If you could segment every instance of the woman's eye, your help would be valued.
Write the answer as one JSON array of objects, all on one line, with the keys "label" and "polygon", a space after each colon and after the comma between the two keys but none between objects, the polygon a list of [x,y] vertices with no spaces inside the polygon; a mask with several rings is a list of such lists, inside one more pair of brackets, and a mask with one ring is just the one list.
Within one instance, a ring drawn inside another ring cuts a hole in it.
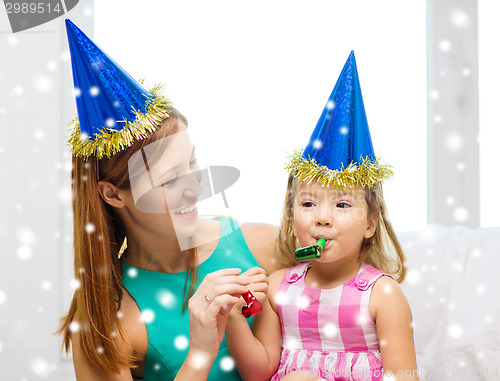
[{"label": "woman's eye", "polygon": [[169,186],[173,185],[177,182],[178,178],[179,177],[176,177],[170,180],[165,182],[163,185]]},{"label": "woman's eye", "polygon": [[352,206],[347,203],[344,202],[340,202],[336,204],[337,208],[349,208]]},{"label": "woman's eye", "polygon": [[314,203],[309,201],[305,201],[307,202],[303,202],[302,205],[303,207],[307,207],[307,208],[315,206],[314,205]]},{"label": "woman's eye", "polygon": [[196,158],[192,160],[189,162],[190,167],[194,166],[197,162],[197,159]]}]

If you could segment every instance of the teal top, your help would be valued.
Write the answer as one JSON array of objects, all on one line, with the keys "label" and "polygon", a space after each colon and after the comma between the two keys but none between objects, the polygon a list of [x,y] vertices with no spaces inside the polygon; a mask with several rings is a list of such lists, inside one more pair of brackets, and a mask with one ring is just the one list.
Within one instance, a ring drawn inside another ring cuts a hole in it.
[{"label": "teal top", "polygon": [[[190,332],[189,325],[189,311],[181,312],[184,299],[184,287],[186,280],[187,272],[171,273],[156,272],[144,270],[122,263],[122,277],[123,285],[135,300],[141,311],[147,330],[149,343],[145,360],[144,381],[163,380],[173,380],[180,369],[188,353]],[[206,275],[218,270],[231,267],[240,268],[243,272],[258,264],[246,243],[241,230],[235,220],[224,217],[216,219],[221,222],[221,236],[216,248],[209,258],[199,265],[199,280],[196,285],[196,289]],[[208,377],[208,381],[222,380],[226,381],[241,380],[232,360],[229,355],[227,345],[224,337],[220,346],[218,355],[213,364]],[[189,289],[190,281],[185,289]],[[250,326],[252,318],[248,319]]]}]

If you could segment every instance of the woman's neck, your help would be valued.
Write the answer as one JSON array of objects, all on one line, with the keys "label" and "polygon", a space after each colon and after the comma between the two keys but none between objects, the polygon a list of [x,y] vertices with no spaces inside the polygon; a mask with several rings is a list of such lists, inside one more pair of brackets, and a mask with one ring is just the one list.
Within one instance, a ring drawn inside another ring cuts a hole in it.
[{"label": "woman's neck", "polygon": [[[198,264],[209,258],[217,246],[221,233],[219,221],[208,220],[204,220],[195,236],[191,238],[185,238],[185,242],[180,245],[178,239],[174,237],[156,236],[145,237],[142,231],[139,237],[134,237],[133,232],[127,233],[127,249],[122,258],[124,262],[132,266],[146,270],[160,272],[176,273],[188,270],[191,265],[191,259],[190,250],[196,246],[197,254]],[[181,246],[188,249],[181,251]]]},{"label": "woman's neck", "polygon": [[163,237],[160,243],[150,240],[138,240],[134,237],[129,235],[127,238],[128,242],[128,246],[122,258],[124,262],[132,266],[146,270],[158,272],[167,272],[172,273],[185,271],[189,268],[190,262],[189,250],[181,251],[178,243],[176,239],[170,239]]}]

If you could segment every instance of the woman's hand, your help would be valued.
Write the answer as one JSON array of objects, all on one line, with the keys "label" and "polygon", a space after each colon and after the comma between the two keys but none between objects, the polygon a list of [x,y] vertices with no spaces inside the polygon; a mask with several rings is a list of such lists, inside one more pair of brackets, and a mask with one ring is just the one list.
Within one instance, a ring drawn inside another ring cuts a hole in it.
[{"label": "woman's hand", "polygon": [[251,281],[251,277],[238,276],[242,270],[229,268],[217,271],[207,275],[189,301],[190,333],[190,357],[196,361],[195,366],[201,366],[206,362],[207,366],[210,366],[217,355],[221,341],[222,341],[228,317],[233,307],[238,301],[242,293],[246,292]]}]

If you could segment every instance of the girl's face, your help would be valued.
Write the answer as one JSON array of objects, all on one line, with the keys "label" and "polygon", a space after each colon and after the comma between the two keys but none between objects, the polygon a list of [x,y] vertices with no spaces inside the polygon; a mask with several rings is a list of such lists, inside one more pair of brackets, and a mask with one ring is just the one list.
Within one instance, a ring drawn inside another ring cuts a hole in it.
[{"label": "girl's face", "polygon": [[301,246],[314,245],[319,238],[324,238],[326,243],[317,262],[334,262],[345,258],[358,259],[364,238],[369,238],[374,234],[376,226],[376,220],[368,215],[368,206],[365,199],[365,191],[361,188],[356,188],[343,190],[331,187],[323,186],[315,181],[309,184],[303,183],[298,184],[294,202],[294,232]]},{"label": "girl's face", "polygon": [[180,239],[193,236],[199,228],[199,219],[196,203],[203,190],[201,184],[201,173],[195,155],[195,149],[188,136],[185,126],[181,123],[180,132],[164,138],[145,147],[143,151],[138,151],[129,161],[130,180],[134,204],[138,214],[146,214],[144,221],[149,220],[149,224],[158,223],[158,229],[164,229],[165,232],[174,229],[176,237]]}]

